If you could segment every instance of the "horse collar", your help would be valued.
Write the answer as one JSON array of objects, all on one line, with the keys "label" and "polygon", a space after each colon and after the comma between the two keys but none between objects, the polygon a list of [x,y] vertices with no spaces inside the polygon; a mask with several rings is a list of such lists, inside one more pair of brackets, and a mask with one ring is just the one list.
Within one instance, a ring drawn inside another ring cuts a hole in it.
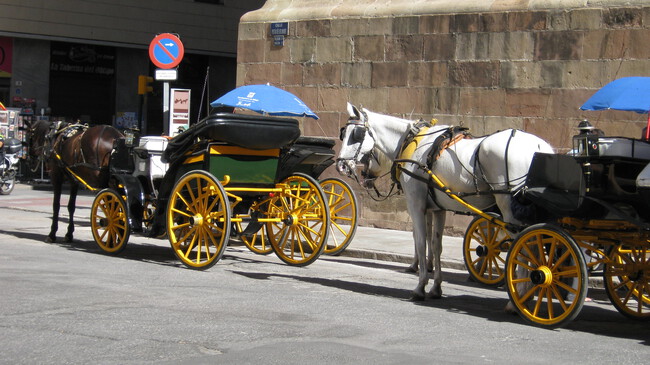
[{"label": "horse collar", "polygon": [[[398,160],[410,160],[413,154],[419,145],[423,137],[427,135],[429,130],[433,125],[432,123],[421,121],[411,125],[411,126],[400,149],[398,156]],[[400,162],[394,162],[391,171],[391,177],[394,183],[397,184],[399,189],[402,190],[399,181],[402,167]]]}]

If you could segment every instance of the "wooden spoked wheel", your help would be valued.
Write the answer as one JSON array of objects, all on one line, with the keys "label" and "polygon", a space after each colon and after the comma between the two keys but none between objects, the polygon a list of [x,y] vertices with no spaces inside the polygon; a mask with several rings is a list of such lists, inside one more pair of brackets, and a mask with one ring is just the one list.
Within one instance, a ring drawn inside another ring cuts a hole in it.
[{"label": "wooden spoked wheel", "polygon": [[329,209],[326,197],[316,180],[307,175],[298,173],[283,180],[278,186],[283,187],[283,191],[270,200],[267,212],[268,218],[277,218],[279,222],[266,223],[268,236],[275,253],[281,260],[290,265],[299,266],[306,266],[315,261],[323,251],[328,238],[329,224]]},{"label": "wooden spoked wheel", "polygon": [[[505,257],[512,241],[511,237],[504,228],[482,217],[476,216],[471,222],[464,236],[463,249],[463,256],[466,268],[473,280],[491,286],[499,286],[505,281]],[[500,219],[499,215],[493,214],[496,219]]]},{"label": "wooden spoked wheel", "polygon": [[534,324],[549,327],[559,327],[573,320],[578,314],[583,306],[587,291],[587,270],[583,255],[574,239],[560,228],[549,224],[537,224],[525,229],[514,242],[507,256],[506,265],[506,280],[509,297],[523,318]]},{"label": "wooden spoked wheel", "polygon": [[605,266],[603,272],[606,291],[610,300],[617,310],[625,316],[633,319],[646,321],[650,320],[650,249],[647,245],[643,247],[632,247],[620,245],[613,248],[609,256],[610,260]]},{"label": "wooden spoked wheel", "polygon": [[357,228],[358,210],[357,200],[355,195],[348,184],[339,178],[329,178],[321,181],[320,185],[326,197],[330,212],[329,237],[323,253],[333,255],[338,255],[344,251],[348,246],[353,238]]},{"label": "wooden spoked wheel", "polygon": [[126,205],[123,198],[115,191],[111,189],[103,189],[96,195],[91,207],[91,230],[95,241],[100,248],[105,252],[112,254],[116,254],[120,252],[125,248],[130,236],[130,229],[127,216]]},{"label": "wooden spoked wheel", "polygon": [[203,171],[191,171],[181,177],[172,190],[167,207],[167,234],[174,253],[187,267],[195,269],[206,269],[212,266],[220,259],[224,252],[230,236],[230,206],[225,192],[219,181],[210,173]]}]

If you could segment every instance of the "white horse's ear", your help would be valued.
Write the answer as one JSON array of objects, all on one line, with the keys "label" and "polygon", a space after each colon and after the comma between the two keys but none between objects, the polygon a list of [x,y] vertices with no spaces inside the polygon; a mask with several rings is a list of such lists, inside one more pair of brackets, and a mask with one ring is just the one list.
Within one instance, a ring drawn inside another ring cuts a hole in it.
[{"label": "white horse's ear", "polygon": [[349,116],[354,118],[358,118],[360,117],[360,113],[357,107],[356,107],[349,102],[347,102],[347,109]]}]

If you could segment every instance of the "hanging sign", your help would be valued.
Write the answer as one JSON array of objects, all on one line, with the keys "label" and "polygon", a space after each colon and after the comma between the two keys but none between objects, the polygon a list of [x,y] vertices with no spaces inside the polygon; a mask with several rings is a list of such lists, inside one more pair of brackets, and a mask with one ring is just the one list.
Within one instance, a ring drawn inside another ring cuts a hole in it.
[{"label": "hanging sign", "polygon": [[169,125],[169,136],[175,136],[180,132],[189,128],[190,108],[190,97],[191,89],[181,89],[171,88],[171,107]]}]

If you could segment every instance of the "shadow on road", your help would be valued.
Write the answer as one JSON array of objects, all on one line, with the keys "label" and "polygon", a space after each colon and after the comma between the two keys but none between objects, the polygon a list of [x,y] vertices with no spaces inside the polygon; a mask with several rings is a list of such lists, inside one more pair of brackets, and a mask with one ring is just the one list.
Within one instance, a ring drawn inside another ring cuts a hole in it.
[{"label": "shadow on road", "polygon": [[[616,310],[603,308],[601,304],[606,301],[606,294],[601,290],[593,290],[588,294],[593,295],[594,304],[586,303],[577,318],[572,322],[566,325],[564,329],[589,333],[597,335],[630,339],[638,339],[640,344],[650,345],[650,329],[645,322],[631,320],[619,314]],[[424,301],[413,302],[415,305],[440,309],[455,313],[459,313],[496,322],[520,323],[522,325],[530,325],[517,315],[509,314],[504,311],[506,300],[499,298],[490,298],[469,294],[445,296],[441,299],[428,299]],[[392,298],[403,301],[408,301],[411,294],[410,290],[401,289],[337,279],[330,279],[272,273],[253,273],[238,271],[231,272],[254,280],[267,280],[273,277],[285,278],[362,294]],[[467,274],[445,272],[445,281],[457,285],[486,288],[480,284],[467,281]],[[391,270],[396,269],[396,265],[373,263],[373,267],[386,266]],[[505,290],[502,288],[492,288],[496,290]]]}]

